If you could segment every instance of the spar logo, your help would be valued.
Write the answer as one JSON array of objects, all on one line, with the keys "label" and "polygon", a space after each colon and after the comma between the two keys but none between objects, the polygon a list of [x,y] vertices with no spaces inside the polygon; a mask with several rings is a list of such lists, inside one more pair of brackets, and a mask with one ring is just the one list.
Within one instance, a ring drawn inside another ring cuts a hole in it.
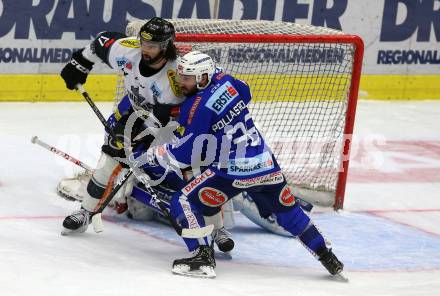
[{"label": "spar logo", "polygon": [[295,197],[294,196],[291,192],[291,188],[286,184],[282,190],[279,196],[279,200],[282,205],[286,206],[290,206],[294,205],[295,201]]},{"label": "spar logo", "polygon": [[199,191],[199,198],[202,203],[207,206],[212,207],[216,207],[221,205],[227,201],[227,196],[221,191],[217,189],[209,187],[204,187],[203,189]]}]

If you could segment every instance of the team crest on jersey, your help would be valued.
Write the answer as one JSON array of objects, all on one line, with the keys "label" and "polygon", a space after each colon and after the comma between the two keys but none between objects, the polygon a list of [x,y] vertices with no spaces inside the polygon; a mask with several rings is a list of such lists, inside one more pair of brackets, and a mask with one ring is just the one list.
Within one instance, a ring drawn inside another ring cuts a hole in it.
[{"label": "team crest on jersey", "polygon": [[281,191],[279,198],[280,203],[285,206],[291,206],[295,204],[295,198],[291,191],[291,190],[290,186],[286,184]]},{"label": "team crest on jersey", "polygon": [[126,39],[119,42],[122,46],[130,48],[139,48],[140,46],[139,40],[135,39]]},{"label": "team crest on jersey", "polygon": [[211,207],[217,207],[221,205],[227,201],[227,195],[221,191],[217,189],[210,187],[204,187],[204,188],[200,190],[198,194],[199,196],[200,201],[205,205]]},{"label": "team crest on jersey", "polygon": [[224,111],[229,104],[238,96],[238,92],[237,91],[232,85],[232,84],[228,81],[222,85],[214,92],[206,103],[205,106],[216,113],[218,115],[223,111]]},{"label": "team crest on jersey", "polygon": [[181,89],[180,88],[176,80],[176,72],[173,70],[169,69],[167,72],[167,76],[169,81],[170,86],[173,92],[176,97],[181,97],[182,95]]}]

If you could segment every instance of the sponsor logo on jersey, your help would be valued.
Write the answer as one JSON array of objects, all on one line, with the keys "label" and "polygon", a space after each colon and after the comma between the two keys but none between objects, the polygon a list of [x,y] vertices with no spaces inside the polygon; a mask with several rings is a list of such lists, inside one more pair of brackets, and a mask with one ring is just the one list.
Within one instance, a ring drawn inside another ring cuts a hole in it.
[{"label": "sponsor logo on jersey", "polygon": [[140,34],[142,38],[143,39],[147,41],[152,40],[153,36],[152,38],[152,35],[146,32],[141,32]]},{"label": "sponsor logo on jersey", "polygon": [[235,179],[232,185],[237,188],[247,188],[255,186],[265,185],[269,185],[282,183],[285,180],[281,171],[280,171],[266,175],[247,179]]},{"label": "sponsor logo on jersey", "polygon": [[203,183],[208,179],[214,176],[215,174],[214,172],[209,169],[205,170],[200,176],[198,176],[186,185],[182,190],[183,193],[187,196],[199,185]]},{"label": "sponsor logo on jersey", "polygon": [[153,82],[154,83],[150,85],[150,89],[152,92],[153,96],[155,100],[160,97],[162,93],[156,82],[157,81]]},{"label": "sponsor logo on jersey", "polygon": [[227,201],[227,195],[223,193],[223,192],[217,189],[210,187],[204,187],[204,188],[200,190],[198,194],[199,196],[200,201],[205,205],[211,207],[216,207],[221,205]]},{"label": "sponsor logo on jersey", "polygon": [[227,82],[222,85],[214,92],[206,103],[205,106],[207,106],[210,110],[214,111],[217,115],[224,111],[228,105],[232,102],[234,98],[238,97],[238,93],[237,91],[228,80]]},{"label": "sponsor logo on jersey", "polygon": [[123,47],[134,48],[139,48],[140,46],[139,40],[135,39],[124,39],[126,40],[119,41],[120,45],[125,46]]},{"label": "sponsor logo on jersey", "polygon": [[291,191],[291,190],[290,186],[286,184],[281,191],[279,198],[280,203],[285,206],[291,206],[295,204],[295,198]]},{"label": "sponsor logo on jersey", "polygon": [[169,69],[167,72],[167,75],[171,89],[176,97],[181,97],[182,95],[181,89],[180,88],[176,80],[176,72],[173,70]]},{"label": "sponsor logo on jersey", "polygon": [[116,57],[115,60],[117,64],[117,67],[123,69],[124,67],[130,70],[132,69],[132,65],[131,61],[127,59],[128,58],[121,56],[123,57]]},{"label": "sponsor logo on jersey", "polygon": [[190,228],[198,228],[199,226],[197,219],[194,214],[187,200],[183,201],[181,196],[181,198],[179,198],[183,211],[183,212],[188,222],[189,229]]},{"label": "sponsor logo on jersey", "polygon": [[197,96],[194,101],[190,109],[187,121],[188,126],[189,125],[191,124],[195,113],[197,109],[202,98],[201,96]]},{"label": "sponsor logo on jersey", "polygon": [[241,99],[237,104],[232,107],[227,114],[226,114],[217,122],[211,127],[214,132],[215,132],[222,129],[229,124],[237,117],[238,117],[243,110],[246,109],[246,104]]},{"label": "sponsor logo on jersey", "polygon": [[253,157],[246,158],[232,159],[228,161],[228,171],[227,169],[228,174],[240,176],[254,174],[270,170],[270,169],[274,168],[274,164],[272,156],[269,152],[266,151],[261,154],[257,155]]},{"label": "sponsor logo on jersey", "polygon": [[136,106],[141,107],[147,111],[152,110],[153,106],[152,104],[148,102],[148,100],[139,93],[139,88],[137,88],[133,86],[132,85],[130,91],[128,91],[128,96],[129,98],[131,103]]}]

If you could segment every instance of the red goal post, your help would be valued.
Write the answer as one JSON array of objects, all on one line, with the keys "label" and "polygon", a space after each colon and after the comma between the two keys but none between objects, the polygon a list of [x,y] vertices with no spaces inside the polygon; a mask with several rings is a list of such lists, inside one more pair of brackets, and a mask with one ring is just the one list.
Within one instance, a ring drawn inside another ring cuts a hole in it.
[{"label": "red goal post", "polygon": [[[250,85],[254,101],[249,108],[255,123],[273,150],[294,193],[299,196],[318,205],[339,209],[343,208],[349,163],[350,144],[352,139],[364,46],[360,37],[325,28],[281,22],[259,21],[205,20],[171,19],[176,28],[176,46],[184,51],[195,49],[210,54],[219,66],[229,73],[245,81]],[[135,36],[144,21],[134,21],[127,26],[127,33]]]}]

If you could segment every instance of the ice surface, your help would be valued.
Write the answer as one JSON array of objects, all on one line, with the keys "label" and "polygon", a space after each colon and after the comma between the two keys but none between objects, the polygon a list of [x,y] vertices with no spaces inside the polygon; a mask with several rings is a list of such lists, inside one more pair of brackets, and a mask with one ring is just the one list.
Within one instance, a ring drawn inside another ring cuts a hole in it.
[{"label": "ice surface", "polygon": [[[1,295],[244,295],[440,295],[440,120],[440,102],[360,102],[358,107],[351,166],[347,186],[345,209],[341,212],[318,211],[312,217],[331,242],[335,252],[346,265],[345,273],[350,279],[349,284],[332,281],[324,269],[296,240],[271,234],[254,225],[239,213],[236,217],[237,226],[232,230],[236,243],[232,261],[218,256],[216,280],[196,279],[173,275],[170,270],[173,259],[187,255],[182,242],[168,227],[155,223],[136,223],[123,217],[107,216],[104,233],[96,234],[91,229],[83,235],[65,237],[59,236],[63,217],[79,206],[58,197],[54,190],[60,178],[80,171],[74,165],[29,142],[34,135],[94,167],[103,137],[101,125],[86,103],[0,103],[0,287]],[[112,104],[98,104],[105,114],[109,114]]]}]

